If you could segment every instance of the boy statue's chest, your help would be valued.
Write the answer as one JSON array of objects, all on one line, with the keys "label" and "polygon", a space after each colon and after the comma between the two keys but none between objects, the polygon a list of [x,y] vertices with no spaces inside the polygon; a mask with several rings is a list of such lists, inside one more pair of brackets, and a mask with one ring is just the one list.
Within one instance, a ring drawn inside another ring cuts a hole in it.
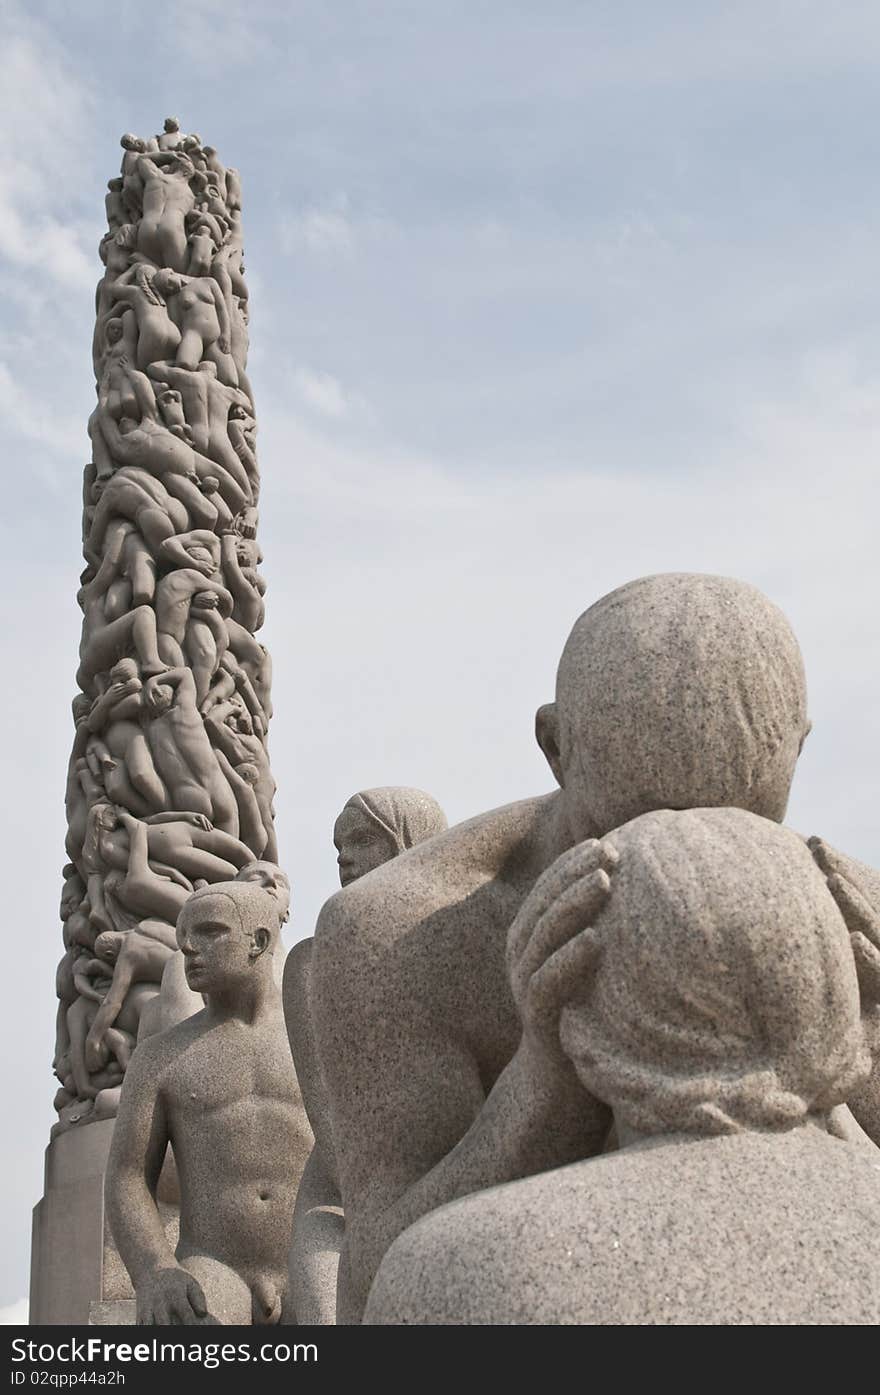
[{"label": "boy statue's chest", "polygon": [[294,1102],[295,1078],[288,1048],[285,1056],[281,1049],[287,1043],[281,1041],[278,1032],[243,1031],[213,1032],[194,1043],[181,1057],[167,1084],[169,1102],[173,1110],[184,1115],[199,1115],[235,1106],[240,1103],[263,1101]]}]

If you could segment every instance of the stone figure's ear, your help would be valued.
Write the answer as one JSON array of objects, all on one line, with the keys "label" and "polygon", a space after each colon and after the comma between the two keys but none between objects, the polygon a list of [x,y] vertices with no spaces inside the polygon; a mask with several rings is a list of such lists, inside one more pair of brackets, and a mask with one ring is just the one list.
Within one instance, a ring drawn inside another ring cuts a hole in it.
[{"label": "stone figure's ear", "polygon": [[535,725],[536,739],[544,755],[559,786],[563,788],[564,784],[559,742],[559,719],[557,705],[553,702],[541,706],[536,712]]},{"label": "stone figure's ear", "polygon": [[808,719],[799,745],[798,755],[800,755],[802,751],[807,738],[812,730],[812,722]]},{"label": "stone figure's ear", "polygon": [[271,942],[271,938],[269,930],[264,927],[259,927],[254,933],[252,937],[252,945],[250,953],[250,957],[255,960],[261,956],[268,948]]}]

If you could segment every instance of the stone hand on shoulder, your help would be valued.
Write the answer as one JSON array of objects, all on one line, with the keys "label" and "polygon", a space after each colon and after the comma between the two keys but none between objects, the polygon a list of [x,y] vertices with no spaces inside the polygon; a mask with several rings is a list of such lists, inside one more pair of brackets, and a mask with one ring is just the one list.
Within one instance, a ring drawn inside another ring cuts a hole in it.
[{"label": "stone hand on shoulder", "polygon": [[576,993],[583,974],[595,951],[590,926],[611,892],[611,878],[619,856],[609,840],[588,840],[567,851],[540,877],[522,905],[508,932],[507,961],[512,991],[526,1035],[532,1035],[552,1053],[561,1051],[558,1040],[559,1016],[567,1001]]},{"label": "stone hand on shoulder", "polygon": [[880,1006],[880,874],[865,865],[839,852],[818,836],[807,840],[816,864],[825,875],[827,884],[849,932],[864,1008]]}]

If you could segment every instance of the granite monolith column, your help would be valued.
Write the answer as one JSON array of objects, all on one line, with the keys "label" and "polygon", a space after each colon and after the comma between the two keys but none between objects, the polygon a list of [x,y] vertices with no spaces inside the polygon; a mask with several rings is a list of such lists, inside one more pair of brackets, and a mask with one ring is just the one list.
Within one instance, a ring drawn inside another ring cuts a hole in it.
[{"label": "granite monolith column", "polygon": [[[138,1040],[187,1016],[202,1003],[186,986],[174,936],[178,909],[197,885],[230,879],[248,861],[277,859],[267,738],[271,713],[269,656],[255,636],[264,621],[264,585],[257,534],[259,488],[253,397],[247,373],[248,292],[243,278],[240,181],[237,171],[222,164],[215,150],[168,118],[160,135],[145,139],[124,134],[121,174],[108,182],[93,347],[97,400],[88,423],[91,451],[83,486],[82,635],[73,703],[74,736],[66,783],[67,837],[61,908],[64,952],[57,971],[58,1016],[54,1058],[58,1118],[47,1153],[45,1195],[35,1210],[30,1322],[71,1323],[93,1320],[132,1292],[105,1229],[103,1172],[123,1075]],[[168,1204],[169,1226],[174,1224],[173,1185]]]}]

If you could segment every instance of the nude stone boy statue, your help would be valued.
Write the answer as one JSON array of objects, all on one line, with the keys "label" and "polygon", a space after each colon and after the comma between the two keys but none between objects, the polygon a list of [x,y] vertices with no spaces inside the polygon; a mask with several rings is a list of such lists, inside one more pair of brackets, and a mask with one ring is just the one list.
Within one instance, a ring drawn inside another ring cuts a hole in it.
[{"label": "nude stone boy statue", "polygon": [[[206,885],[191,896],[180,912],[176,929],[189,987],[205,996],[204,1010],[139,1045],[126,1075],[107,1173],[108,1208],[114,1237],[135,1286],[138,1324],[269,1323],[295,1320],[287,1299],[287,1266],[293,1210],[299,1180],[313,1142],[290,1055],[273,964],[284,904],[256,880]],[[175,1255],[168,1246],[154,1196],[167,1145],[172,1145],[180,1179],[180,1240]]]}]

